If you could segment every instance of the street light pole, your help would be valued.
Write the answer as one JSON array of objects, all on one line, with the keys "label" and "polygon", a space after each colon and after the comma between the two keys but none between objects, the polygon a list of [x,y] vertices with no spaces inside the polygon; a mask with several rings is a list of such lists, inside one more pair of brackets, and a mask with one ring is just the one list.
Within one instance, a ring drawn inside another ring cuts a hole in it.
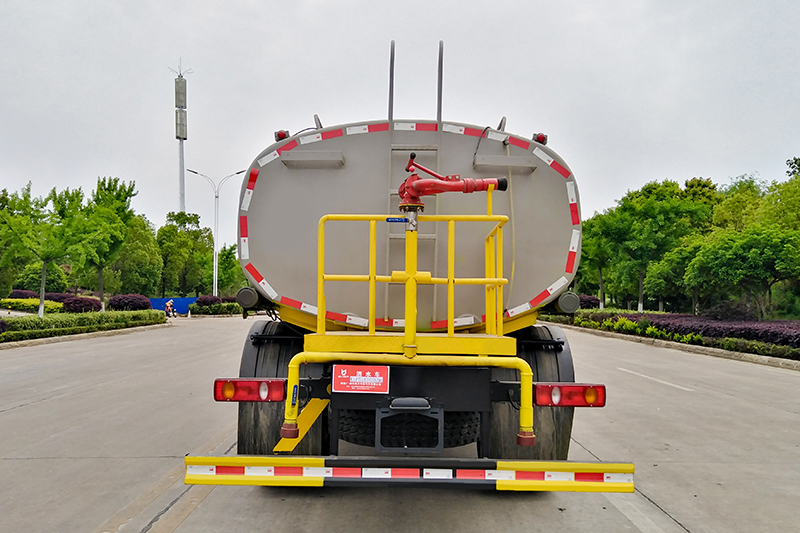
[{"label": "street light pole", "polygon": [[219,197],[221,188],[228,179],[245,172],[245,170],[238,171],[223,178],[216,185],[210,177],[191,169],[186,168],[188,172],[195,174],[204,178],[208,181],[211,186],[215,196],[214,217],[213,244],[213,295],[218,297],[218,233],[219,211]]}]

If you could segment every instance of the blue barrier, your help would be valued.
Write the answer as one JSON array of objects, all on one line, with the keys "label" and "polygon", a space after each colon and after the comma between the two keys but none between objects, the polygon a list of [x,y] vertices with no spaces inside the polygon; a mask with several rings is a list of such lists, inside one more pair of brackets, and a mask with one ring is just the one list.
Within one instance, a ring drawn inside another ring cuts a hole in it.
[{"label": "blue barrier", "polygon": [[165,310],[165,305],[167,301],[172,300],[175,311],[179,314],[187,315],[189,308],[188,309],[189,304],[193,303],[198,299],[195,297],[185,297],[183,298],[177,297],[171,298],[150,298],[151,304],[153,309],[161,310]]}]

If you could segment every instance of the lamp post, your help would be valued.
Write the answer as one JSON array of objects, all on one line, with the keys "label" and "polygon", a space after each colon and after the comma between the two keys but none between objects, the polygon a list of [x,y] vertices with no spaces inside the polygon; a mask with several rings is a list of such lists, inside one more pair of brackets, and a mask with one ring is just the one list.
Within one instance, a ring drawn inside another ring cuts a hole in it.
[{"label": "lamp post", "polygon": [[219,196],[221,188],[228,179],[245,172],[245,170],[238,171],[223,178],[216,185],[210,177],[191,169],[185,169],[189,172],[205,178],[211,186],[214,192],[215,197],[214,218],[213,245],[213,295],[218,296],[218,249],[217,251],[218,233],[219,205]]}]

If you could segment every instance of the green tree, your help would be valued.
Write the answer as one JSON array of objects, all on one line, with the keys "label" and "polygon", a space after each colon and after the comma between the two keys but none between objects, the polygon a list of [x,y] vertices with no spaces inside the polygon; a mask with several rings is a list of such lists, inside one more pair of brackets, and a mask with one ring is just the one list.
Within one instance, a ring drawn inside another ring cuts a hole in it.
[{"label": "green tree", "polygon": [[703,239],[696,235],[691,235],[683,239],[680,245],[667,252],[661,260],[652,263],[648,266],[644,282],[645,292],[648,296],[659,299],[659,312],[664,310],[664,300],[676,302],[678,309],[685,308],[681,303],[685,300],[691,300],[690,308],[695,315],[698,309],[701,287],[690,287],[686,285],[684,278],[686,269],[691,261],[702,247]]},{"label": "green tree", "polygon": [[[42,265],[37,261],[26,266],[14,282],[14,287],[21,289],[30,290],[38,293],[41,288],[41,281]],[[45,292],[63,293],[67,287],[67,277],[62,268],[55,263],[51,263],[47,269],[48,274],[46,279],[45,288]]]},{"label": "green tree", "polygon": [[722,189],[723,200],[713,208],[713,224],[718,227],[738,231],[743,231],[745,227],[754,224],[757,220],[761,203],[763,199],[766,187],[765,183],[752,175],[742,175],[733,179],[731,184]]},{"label": "green tree", "polygon": [[788,169],[785,174],[790,177],[800,175],[800,158],[795,157],[786,161]]},{"label": "green tree", "polygon": [[609,266],[615,254],[612,244],[609,238],[609,227],[613,226],[614,211],[608,210],[602,214],[596,214],[582,224],[583,236],[581,255],[581,266],[585,265],[597,273],[600,309],[604,309],[605,301],[604,268]]},{"label": "green tree", "polygon": [[687,200],[684,193],[676,182],[666,180],[662,182],[650,182],[637,191],[628,192],[619,202],[608,230],[608,237],[630,261],[629,267],[635,271],[638,283],[638,311],[642,313],[644,305],[644,281],[647,269],[651,262],[660,260],[663,255],[677,245],[682,237],[694,231],[708,220],[711,210],[708,205]]},{"label": "green tree", "polygon": [[74,230],[77,215],[76,208],[82,203],[83,194],[80,189],[72,191],[66,189],[58,194],[54,188],[46,198],[34,198],[31,194],[31,186],[29,182],[19,193],[7,194],[3,197],[4,208],[0,212],[0,224],[5,227],[4,233],[8,238],[7,245],[0,252],[0,264],[5,264],[11,261],[18,261],[24,264],[36,260],[41,261],[42,269],[41,274],[39,316],[44,316],[44,299],[48,265],[52,263],[61,263],[75,250],[77,234]]},{"label": "green tree", "polygon": [[800,232],[756,225],[741,232],[733,230],[723,230],[711,235],[688,266],[685,275],[686,286],[723,289],[749,297],[756,304],[760,319],[768,319],[772,314],[771,290],[774,284],[784,280],[796,280],[800,274]]},{"label": "green tree", "polygon": [[128,223],[128,234],[113,265],[113,269],[118,275],[120,282],[119,292],[126,294],[141,294],[149,296],[154,296],[159,293],[163,266],[160,252],[152,224],[142,215],[136,215]]},{"label": "green tree", "polygon": [[759,205],[757,217],[763,224],[772,225],[786,229],[800,230],[800,175],[796,174],[785,182],[781,183],[776,182],[771,185]]},{"label": "green tree", "polygon": [[219,270],[218,275],[218,287],[220,295],[225,296],[234,296],[240,288],[248,285],[237,256],[237,244],[227,246],[223,246],[220,251],[218,261],[218,266]]},{"label": "green tree", "polygon": [[98,178],[96,187],[84,211],[79,267],[87,267],[97,273],[99,295],[104,311],[104,272],[116,259],[127,235],[127,223],[133,218],[134,214],[130,206],[131,199],[137,194],[134,181],[128,184],[116,178]]},{"label": "green tree", "polygon": [[166,297],[167,292],[174,293],[184,296],[190,293],[200,294],[210,292],[210,283],[213,267],[212,235],[210,228],[200,228],[198,214],[169,212],[167,216],[167,224],[159,228],[156,239],[161,253],[163,263],[161,289],[162,297]]}]

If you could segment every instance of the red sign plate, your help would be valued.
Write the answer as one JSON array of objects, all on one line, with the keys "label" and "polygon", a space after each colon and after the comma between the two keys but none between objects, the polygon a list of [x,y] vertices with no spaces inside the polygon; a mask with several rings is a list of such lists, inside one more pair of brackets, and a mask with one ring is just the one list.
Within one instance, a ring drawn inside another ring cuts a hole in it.
[{"label": "red sign plate", "polygon": [[334,365],[333,372],[333,376],[332,391],[339,393],[366,393],[385,394],[389,392],[389,366],[342,365]]}]

